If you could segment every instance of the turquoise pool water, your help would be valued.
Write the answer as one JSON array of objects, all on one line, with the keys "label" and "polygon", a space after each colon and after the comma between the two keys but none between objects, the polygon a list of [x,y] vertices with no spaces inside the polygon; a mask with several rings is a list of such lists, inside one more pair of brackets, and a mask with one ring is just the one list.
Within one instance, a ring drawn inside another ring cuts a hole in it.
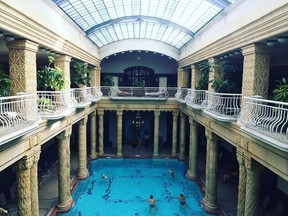
[{"label": "turquoise pool water", "polygon": [[[204,212],[200,204],[203,197],[195,182],[186,179],[185,175],[187,170],[183,163],[177,160],[165,159],[99,159],[91,162],[89,168],[90,176],[87,180],[80,181],[72,196],[75,202],[73,208],[67,213],[58,215],[65,216],[144,216],[154,215],[165,216],[178,216],[182,215],[197,216],[211,215]],[[156,201],[157,210],[155,211],[150,209],[148,200],[151,193]],[[181,206],[179,202],[178,198],[181,193],[185,195],[187,206]],[[170,174],[168,169],[173,169],[175,174],[174,178]],[[102,178],[102,174],[108,175],[108,179]]]}]

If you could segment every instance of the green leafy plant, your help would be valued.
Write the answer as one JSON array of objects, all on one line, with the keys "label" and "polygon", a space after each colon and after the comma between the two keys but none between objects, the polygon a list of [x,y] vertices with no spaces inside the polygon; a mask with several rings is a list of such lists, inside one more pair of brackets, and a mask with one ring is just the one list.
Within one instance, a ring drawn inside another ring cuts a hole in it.
[{"label": "green leafy plant", "polygon": [[38,90],[62,90],[64,86],[64,81],[63,74],[62,70],[54,65],[54,57],[50,56],[48,56],[48,66],[46,66],[42,69],[37,71],[37,86]]},{"label": "green leafy plant", "polygon": [[115,82],[114,84],[113,77],[110,75],[105,75],[102,82],[102,86],[114,86]]},{"label": "green leafy plant", "polygon": [[198,85],[196,86],[196,90],[207,90],[208,88],[209,78],[209,74],[211,65],[206,61],[206,62],[199,63],[198,66],[198,67],[200,71]]},{"label": "green leafy plant", "polygon": [[78,61],[74,61],[72,64],[71,73],[71,86],[75,88],[77,87],[81,87],[82,85],[86,86],[90,86],[90,79],[88,65]]},{"label": "green leafy plant", "polygon": [[5,69],[4,65],[0,64],[0,97],[9,96],[11,93],[11,86],[12,82],[9,77],[7,74],[6,76]]},{"label": "green leafy plant", "polygon": [[235,75],[237,71],[237,67],[234,66],[229,63],[230,62],[225,61],[221,61],[212,65],[211,66],[219,73],[216,73],[214,78],[213,80],[209,80],[209,82],[212,82],[212,87],[216,93],[239,93],[240,91],[240,85],[236,82],[235,78],[236,76]]},{"label": "green leafy plant", "polygon": [[286,78],[284,78],[281,80],[276,81],[279,83],[276,85],[276,89],[273,90],[274,98],[275,100],[284,102],[288,102],[288,83]]}]

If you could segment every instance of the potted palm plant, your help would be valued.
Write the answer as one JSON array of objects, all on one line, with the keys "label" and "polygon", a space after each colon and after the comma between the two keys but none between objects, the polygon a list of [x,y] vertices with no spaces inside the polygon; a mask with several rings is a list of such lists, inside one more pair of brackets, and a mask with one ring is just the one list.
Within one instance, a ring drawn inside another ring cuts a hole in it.
[{"label": "potted palm plant", "polygon": [[71,70],[71,86],[72,88],[76,88],[90,86],[90,81],[88,65],[83,63],[84,62],[77,61],[73,61],[71,65],[72,65]]},{"label": "potted palm plant", "polygon": [[277,81],[278,83],[276,87],[273,91],[274,97],[275,100],[284,102],[288,102],[288,83],[286,78],[282,78],[282,80],[279,80]]}]

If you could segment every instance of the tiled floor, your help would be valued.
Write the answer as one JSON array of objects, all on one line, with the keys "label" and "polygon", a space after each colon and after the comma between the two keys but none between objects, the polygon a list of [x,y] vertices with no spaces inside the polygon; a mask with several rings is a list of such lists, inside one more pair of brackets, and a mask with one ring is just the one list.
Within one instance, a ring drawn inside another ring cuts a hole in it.
[{"label": "tiled floor", "polygon": [[[52,170],[50,171],[50,175],[46,177],[47,179],[45,180],[44,185],[40,187],[39,192],[39,196],[40,216],[44,216],[49,215],[52,208],[56,206],[57,202],[58,186],[58,168],[57,166]],[[237,184],[226,184],[222,183],[222,178],[225,173],[225,170],[218,166],[218,205],[223,211],[224,216],[237,216]],[[143,147],[139,150],[130,146],[123,146],[123,154],[128,157],[139,158],[143,158],[152,157],[152,149]],[[198,172],[200,180],[204,181],[205,177],[205,155],[199,154]],[[71,178],[77,174],[78,160],[77,155],[72,153],[71,156]],[[162,157],[167,157],[170,153],[170,148],[163,148],[159,150]],[[105,149],[106,155],[104,156],[113,156],[116,152],[116,148],[111,148],[109,149]]]}]

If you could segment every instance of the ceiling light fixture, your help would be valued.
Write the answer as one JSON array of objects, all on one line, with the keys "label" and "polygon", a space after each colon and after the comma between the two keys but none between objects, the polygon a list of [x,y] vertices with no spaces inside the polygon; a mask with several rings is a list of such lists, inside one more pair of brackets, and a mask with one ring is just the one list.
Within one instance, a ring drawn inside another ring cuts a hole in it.
[{"label": "ceiling light fixture", "polygon": [[16,38],[12,35],[4,35],[5,40],[8,41],[12,41]]},{"label": "ceiling light fixture", "polygon": [[274,40],[268,40],[266,43],[266,45],[272,47],[276,45],[276,41]]},{"label": "ceiling light fixture", "polygon": [[281,43],[287,43],[288,41],[288,37],[286,36],[282,36],[278,38],[278,42]]}]

